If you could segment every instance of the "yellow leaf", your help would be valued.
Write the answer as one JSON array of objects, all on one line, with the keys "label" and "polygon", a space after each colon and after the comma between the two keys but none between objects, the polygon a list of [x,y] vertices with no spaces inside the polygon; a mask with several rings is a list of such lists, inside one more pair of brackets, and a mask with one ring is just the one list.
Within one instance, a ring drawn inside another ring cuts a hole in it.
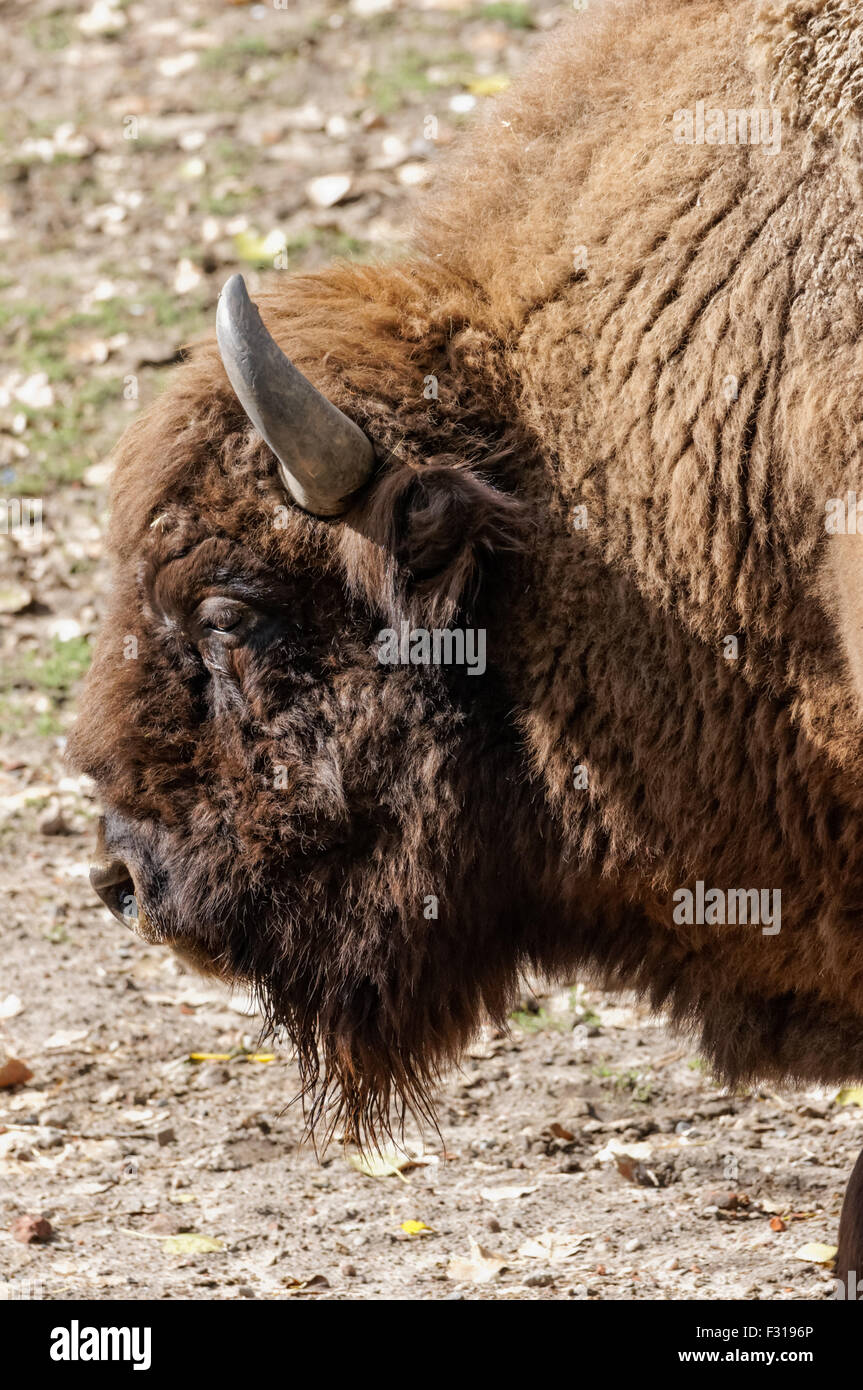
[{"label": "yellow leaf", "polygon": [[510,84],[510,78],[502,74],[480,77],[468,80],[466,85],[471,93],[478,96],[494,96],[506,90]]},{"label": "yellow leaf", "polygon": [[426,1233],[431,1233],[432,1228],[428,1227],[424,1222],[416,1220],[405,1220],[401,1225],[401,1229],[410,1235],[420,1235]]},{"label": "yellow leaf", "polygon": [[836,1098],[836,1103],[841,1106],[852,1105],[863,1107],[863,1088],[859,1087],[847,1087],[840,1090]]},{"label": "yellow leaf", "polygon": [[261,1064],[265,1064],[273,1062],[276,1058],[276,1055],[271,1053],[254,1053],[252,1054],[248,1054],[247,1060]]},{"label": "yellow leaf", "polygon": [[187,1254],[208,1253],[223,1250],[225,1245],[218,1239],[189,1232],[163,1238],[162,1243],[163,1252],[171,1254]]},{"label": "yellow leaf", "polygon": [[189,1054],[189,1060],[196,1063],[208,1061],[230,1061],[232,1054],[228,1053],[193,1052]]},{"label": "yellow leaf", "polygon": [[250,230],[246,230],[235,235],[233,239],[235,250],[239,259],[251,263],[272,262],[275,256],[286,247],[285,237],[279,230],[273,230],[264,237]]},{"label": "yellow leaf", "polygon": [[803,1246],[794,1253],[794,1257],[806,1261],[818,1264],[829,1264],[836,1256],[838,1247],[815,1242],[811,1242]]}]

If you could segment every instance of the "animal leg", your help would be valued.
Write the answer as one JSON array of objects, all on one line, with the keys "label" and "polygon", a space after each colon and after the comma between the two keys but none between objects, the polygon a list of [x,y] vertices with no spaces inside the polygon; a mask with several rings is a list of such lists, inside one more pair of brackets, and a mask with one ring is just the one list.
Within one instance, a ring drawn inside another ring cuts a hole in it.
[{"label": "animal leg", "polygon": [[863,1279],[863,1151],[857,1160],[846,1189],[840,1221],[835,1273],[834,1277],[842,1281],[847,1290],[849,1271],[855,1281]]}]

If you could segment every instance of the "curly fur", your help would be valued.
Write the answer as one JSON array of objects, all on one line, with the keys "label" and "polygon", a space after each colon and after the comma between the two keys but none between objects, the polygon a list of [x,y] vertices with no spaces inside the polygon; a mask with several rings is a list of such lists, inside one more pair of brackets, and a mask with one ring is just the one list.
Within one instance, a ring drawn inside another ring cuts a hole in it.
[{"label": "curly fur", "polygon": [[[297,1042],[314,1122],[342,1118],[358,1136],[386,1126],[392,1101],[427,1113],[435,1078],[484,1018],[504,1019],[523,967],[635,987],[698,1032],[713,1065],[727,1077],[839,1082],[863,1076],[863,567],[856,537],[825,534],[825,501],[854,487],[863,448],[860,194],[838,113],[856,111],[856,81],[835,81],[835,56],[863,27],[863,5],[797,0],[758,14],[748,0],[625,0],[556,32],[529,78],[499,102],[444,165],[404,261],[277,279],[259,299],[267,325],[304,372],[370,435],[380,472],[343,519],[323,523],[284,505],[270,455],[234,400],[211,340],[196,348],[160,401],[127,434],[118,453],[111,534],[116,583],[72,744],[73,759],[96,778],[109,811],[107,832],[134,870],[150,935],[260,989],[269,1018]],[[480,681],[454,668],[383,668],[375,661],[375,632],[401,616],[429,625],[454,620],[488,629],[488,671]],[[797,103],[776,158],[754,147],[678,146],[670,128],[678,107],[748,107],[768,89]],[[782,890],[782,931],[674,924],[672,891],[695,882]],[[255,637],[215,653],[194,636],[196,603],[233,585],[266,619]],[[138,637],[137,660],[123,658],[125,635]],[[726,635],[738,637],[739,659],[725,660]],[[573,507],[586,507],[587,529],[573,529]],[[424,398],[427,376],[438,377],[439,400]],[[587,790],[573,786],[574,767],[587,767]],[[436,921],[423,916],[429,894],[440,903]]]}]

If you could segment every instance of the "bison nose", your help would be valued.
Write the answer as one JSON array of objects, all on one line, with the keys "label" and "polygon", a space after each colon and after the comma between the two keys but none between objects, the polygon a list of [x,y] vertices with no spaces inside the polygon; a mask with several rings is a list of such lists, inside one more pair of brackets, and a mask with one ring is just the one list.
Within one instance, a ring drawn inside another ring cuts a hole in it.
[{"label": "bison nose", "polygon": [[130,928],[135,928],[138,920],[138,906],[135,886],[126,864],[121,859],[113,858],[101,864],[91,867],[89,877],[92,886],[99,897],[118,921]]}]

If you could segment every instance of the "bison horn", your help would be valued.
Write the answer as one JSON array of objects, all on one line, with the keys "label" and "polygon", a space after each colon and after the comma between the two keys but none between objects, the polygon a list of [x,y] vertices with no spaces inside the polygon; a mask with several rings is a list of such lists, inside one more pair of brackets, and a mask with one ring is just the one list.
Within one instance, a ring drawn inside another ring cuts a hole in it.
[{"label": "bison horn", "polygon": [[344,512],[353,493],[368,479],[374,462],[373,447],[362,430],[319,392],[280,349],[264,325],[239,273],[229,278],[220,295],[217,312],[217,338],[221,357],[232,387],[251,422],[277,456],[281,480],[298,505],[314,515],[329,516]]}]

